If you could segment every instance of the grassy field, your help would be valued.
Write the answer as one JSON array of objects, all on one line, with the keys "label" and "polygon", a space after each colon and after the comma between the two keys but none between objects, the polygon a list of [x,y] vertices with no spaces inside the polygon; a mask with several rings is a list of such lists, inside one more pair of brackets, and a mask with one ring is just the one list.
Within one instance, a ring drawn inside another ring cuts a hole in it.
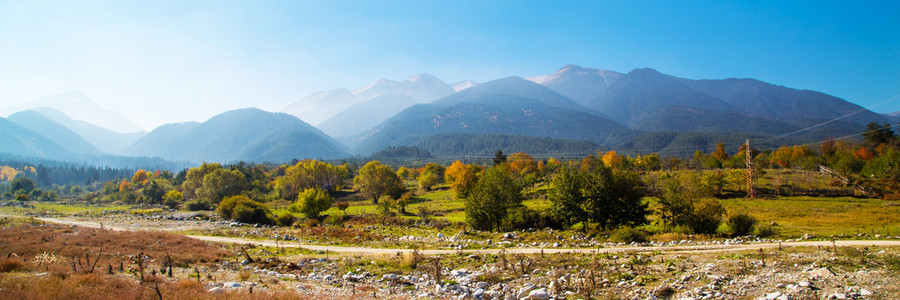
[{"label": "grassy field", "polygon": [[776,222],[780,228],[782,236],[788,237],[809,234],[822,237],[827,237],[833,235],[856,235],[860,233],[865,233],[871,235],[900,235],[900,203],[875,199],[844,197],[831,198],[817,197],[779,197],[775,199],[730,199],[721,201],[729,212],[746,212],[765,222]]}]

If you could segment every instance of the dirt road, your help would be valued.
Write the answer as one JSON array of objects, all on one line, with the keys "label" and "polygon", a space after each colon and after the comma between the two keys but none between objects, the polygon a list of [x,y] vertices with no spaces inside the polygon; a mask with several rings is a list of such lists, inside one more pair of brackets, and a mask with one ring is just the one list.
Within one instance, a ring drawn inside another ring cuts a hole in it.
[{"label": "dirt road", "polygon": [[[796,247],[840,247],[855,246],[859,247],[870,246],[900,246],[900,240],[838,240],[833,242],[829,241],[812,241],[773,243],[745,244],[672,246],[593,248],[505,248],[508,253],[534,254],[541,253],[549,254],[556,253],[598,253],[645,252],[686,253],[707,252],[717,252]],[[292,242],[278,242],[270,240],[256,240],[230,237],[187,235],[188,237],[210,242],[252,245],[274,247],[302,248],[315,251],[326,251],[332,253],[342,253],[358,255],[388,255],[413,252],[413,249],[395,248],[379,248],[336,246],[315,245]],[[462,253],[475,254],[497,253],[505,249],[449,250],[430,249],[419,252],[426,255]],[[93,228],[101,228],[101,223],[52,218],[34,218],[44,222],[88,227]],[[128,230],[121,227],[104,224],[103,228],[111,230]]]}]

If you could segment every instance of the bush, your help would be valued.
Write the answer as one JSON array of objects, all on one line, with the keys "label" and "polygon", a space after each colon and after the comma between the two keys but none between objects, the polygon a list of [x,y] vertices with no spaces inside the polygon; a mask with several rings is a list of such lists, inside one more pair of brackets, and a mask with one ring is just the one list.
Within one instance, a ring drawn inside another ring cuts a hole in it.
[{"label": "bush", "polygon": [[329,216],[325,218],[324,222],[331,225],[335,226],[339,226],[343,225],[344,220],[344,216],[334,215],[329,215]]},{"label": "bush", "polygon": [[641,230],[631,227],[623,227],[618,229],[614,232],[610,238],[613,241],[625,243],[631,243],[633,242],[638,243],[642,243],[647,242],[647,233]]},{"label": "bush", "polygon": [[293,212],[301,213],[308,218],[315,219],[319,219],[322,212],[324,212],[330,208],[334,202],[331,196],[325,191],[319,188],[313,188],[311,189],[307,189],[300,193],[298,195],[297,201],[289,207],[289,210]]},{"label": "bush", "polygon": [[507,217],[503,221],[502,226],[502,230],[507,231],[511,231],[532,228],[536,227],[538,228],[542,227],[541,216],[535,211],[522,206],[509,209]]},{"label": "bush", "polygon": [[246,223],[252,223],[270,225],[276,223],[268,207],[261,203],[252,200],[244,196],[232,196],[226,198],[222,201],[217,209],[217,213],[224,218]]},{"label": "bush", "polygon": [[778,232],[778,230],[773,226],[765,226],[761,227],[757,227],[756,230],[756,236],[765,238],[766,237],[775,236]]},{"label": "bush", "polygon": [[190,211],[210,210],[211,206],[207,202],[200,199],[194,199],[196,200],[189,201],[185,203],[185,208]]},{"label": "bush", "polygon": [[748,214],[744,213],[734,214],[728,217],[727,224],[731,229],[731,231],[734,236],[744,236],[749,234],[753,232],[753,229],[757,222],[756,218]]},{"label": "bush", "polygon": [[293,214],[289,213],[285,213],[280,215],[276,217],[276,223],[278,226],[287,227],[292,226],[296,220],[297,219]]},{"label": "bush", "polygon": [[714,234],[721,223],[722,217],[725,213],[725,209],[718,201],[712,200],[708,200],[700,203],[693,213],[690,217],[687,225],[689,226],[694,233],[705,234]]}]

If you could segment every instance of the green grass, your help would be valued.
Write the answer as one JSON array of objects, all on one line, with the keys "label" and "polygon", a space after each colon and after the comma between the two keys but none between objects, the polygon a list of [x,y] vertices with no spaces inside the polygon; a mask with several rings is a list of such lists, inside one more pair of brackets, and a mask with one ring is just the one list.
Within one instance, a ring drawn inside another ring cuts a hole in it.
[{"label": "green grass", "polygon": [[900,234],[900,203],[885,201],[878,199],[866,199],[847,197],[830,198],[816,197],[780,197],[775,199],[730,199],[721,201],[729,212],[746,212],[754,216],[764,225],[773,221],[778,224],[781,236],[800,236],[807,233],[819,236],[842,235],[855,235],[859,233],[890,235]]},{"label": "green grass", "polygon": [[126,210],[132,207],[131,205],[96,205],[74,204],[50,203],[38,203],[34,202],[32,203],[34,210],[41,211],[48,211],[63,214],[72,214],[90,212],[99,212],[115,210]]}]

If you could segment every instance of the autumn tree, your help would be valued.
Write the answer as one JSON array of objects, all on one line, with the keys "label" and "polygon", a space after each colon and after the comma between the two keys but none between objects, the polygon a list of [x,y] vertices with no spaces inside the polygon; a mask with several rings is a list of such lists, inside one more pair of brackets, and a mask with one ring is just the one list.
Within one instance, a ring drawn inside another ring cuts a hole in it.
[{"label": "autumn tree", "polygon": [[377,204],[380,197],[387,195],[393,198],[398,198],[404,193],[406,189],[403,182],[395,172],[388,166],[383,164],[378,161],[370,161],[359,169],[359,174],[354,179],[354,185],[365,195]]},{"label": "autumn tree", "polygon": [[323,162],[312,160],[303,160],[292,166],[286,168],[283,176],[279,176],[275,181],[275,188],[282,199],[295,199],[301,190],[313,188],[320,188],[327,191],[333,191],[338,189],[343,184],[343,180],[346,175],[346,169]]},{"label": "autumn tree", "polygon": [[174,209],[175,208],[182,202],[184,198],[182,193],[174,189],[169,191],[163,196],[163,204],[169,207]]},{"label": "autumn tree", "polygon": [[448,167],[445,172],[445,182],[450,183],[452,189],[457,199],[462,199],[467,197],[468,193],[477,181],[478,174],[483,171],[480,165],[467,165],[457,160]]}]

